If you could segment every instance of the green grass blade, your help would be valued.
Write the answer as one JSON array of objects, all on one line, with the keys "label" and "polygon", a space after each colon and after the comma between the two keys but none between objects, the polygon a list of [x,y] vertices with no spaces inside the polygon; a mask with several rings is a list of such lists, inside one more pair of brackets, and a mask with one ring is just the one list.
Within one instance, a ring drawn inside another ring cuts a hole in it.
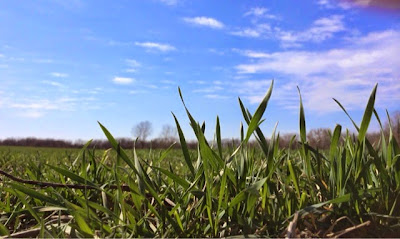
[{"label": "green grass blade", "polygon": [[290,174],[290,177],[293,183],[296,190],[296,192],[299,200],[300,198],[300,190],[297,176],[293,168],[290,158],[288,158],[287,162]]},{"label": "green grass blade", "polygon": [[64,206],[60,201],[56,200],[37,191],[32,189],[13,182],[9,182],[8,184],[10,184],[12,188],[24,193],[25,194],[40,200],[51,204],[56,205],[63,207]]},{"label": "green grass blade", "polygon": [[219,156],[222,160],[223,158],[222,151],[221,134],[220,123],[219,118],[217,115],[216,126],[216,137],[217,145]]},{"label": "green grass blade", "polygon": [[299,87],[297,87],[300,99],[300,119],[299,123],[300,127],[300,138],[302,143],[305,143],[307,141],[306,136],[306,129],[305,116],[304,109],[302,101],[302,98]]},{"label": "green grass blade", "polygon": [[192,161],[190,157],[189,150],[186,142],[185,137],[183,133],[179,123],[175,115],[172,112],[172,114],[174,118],[179,136],[181,147],[185,162],[189,169],[194,179],[195,175],[195,171],[193,166]]},{"label": "green grass blade", "polygon": [[78,213],[74,213],[74,218],[78,226],[82,231],[83,232],[88,235],[93,236],[94,233],[93,232],[82,216]]},{"label": "green grass blade", "polygon": [[125,152],[124,150],[119,147],[119,144],[107,129],[99,122],[98,122],[103,132],[112,146],[112,148],[116,151],[117,151],[120,156],[129,166],[135,173],[138,173],[134,164],[132,161]]},{"label": "green grass blade", "polygon": [[35,219],[36,220],[39,225],[42,221],[40,217],[32,207],[25,199],[24,196],[23,196],[16,191],[14,189],[14,191],[17,196],[25,206],[26,208],[31,214]]},{"label": "green grass blade", "polygon": [[371,93],[368,103],[364,112],[364,114],[360,127],[358,138],[358,139],[361,143],[364,139],[366,135],[372,115],[373,114],[375,101],[377,88],[378,84],[376,84]]},{"label": "green grass blade", "polygon": [[339,101],[334,98],[333,99],[345,113],[351,121],[356,129],[358,132],[359,130],[359,128],[355,122],[352,118],[347,111]]},{"label": "green grass blade", "polygon": [[91,186],[99,188],[97,186],[97,185],[90,181],[76,174],[71,171],[48,164],[45,165],[51,168],[62,175],[68,178],[72,179],[72,180],[82,184],[86,184]]},{"label": "green grass blade", "polygon": [[6,228],[8,227],[3,226],[5,225],[0,222],[0,236],[2,236],[6,237],[10,235],[10,233],[8,229]]},{"label": "green grass blade", "polygon": [[264,114],[265,111],[269,100],[271,96],[273,87],[274,81],[272,81],[269,89],[261,102],[255,112],[248,125],[248,128],[245,139],[244,141],[247,142],[253,133],[259,125],[263,114]]},{"label": "green grass blade", "polygon": [[157,167],[152,166],[152,168],[157,170],[161,172],[166,175],[166,176],[170,178],[175,182],[182,186],[184,190],[186,190],[190,187],[190,183],[186,181],[186,180],[171,172],[167,170]]}]

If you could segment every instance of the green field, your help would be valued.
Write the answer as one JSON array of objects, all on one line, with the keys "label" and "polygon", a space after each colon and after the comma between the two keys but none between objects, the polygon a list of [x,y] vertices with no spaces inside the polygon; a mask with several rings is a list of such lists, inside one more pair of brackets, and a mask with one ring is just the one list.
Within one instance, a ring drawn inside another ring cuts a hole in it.
[{"label": "green field", "polygon": [[[189,150],[177,118],[176,122],[182,149],[150,150],[121,149],[112,135],[104,126],[99,124],[113,147],[108,150],[94,150],[85,147],[81,150],[61,149],[5,147],[0,148],[0,169],[18,179],[2,176],[0,183],[0,236],[21,235],[25,237],[217,237],[233,236],[283,237],[287,234],[310,237],[361,236],[396,236],[400,226],[400,148],[392,134],[385,138],[383,132],[379,143],[373,146],[365,136],[372,117],[380,120],[374,110],[376,87],[373,89],[360,125],[353,124],[359,133],[354,136],[337,124],[331,134],[330,149],[323,152],[307,144],[305,115],[300,97],[299,131],[300,139],[297,143],[294,137],[292,144],[300,144],[299,150],[281,149],[278,144],[280,135],[274,132],[268,140],[259,127],[272,90],[272,86],[253,115],[239,102],[247,127],[242,127],[240,132],[241,144],[233,149],[222,148],[219,122],[218,117],[215,132],[215,140],[206,140],[204,134],[205,125],[199,125],[187,109],[187,113],[198,142],[198,150]],[[258,147],[251,147],[247,144],[253,134],[258,143]]]}]

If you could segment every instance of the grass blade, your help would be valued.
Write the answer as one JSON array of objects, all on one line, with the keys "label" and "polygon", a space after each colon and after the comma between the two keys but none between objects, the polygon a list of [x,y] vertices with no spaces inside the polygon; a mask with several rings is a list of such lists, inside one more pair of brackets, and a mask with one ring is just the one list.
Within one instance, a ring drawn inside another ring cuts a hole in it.
[{"label": "grass blade", "polygon": [[364,112],[364,114],[360,127],[358,138],[359,142],[362,142],[364,139],[367,132],[368,127],[374,110],[374,106],[375,102],[377,88],[378,84],[376,84],[371,93],[368,103]]}]

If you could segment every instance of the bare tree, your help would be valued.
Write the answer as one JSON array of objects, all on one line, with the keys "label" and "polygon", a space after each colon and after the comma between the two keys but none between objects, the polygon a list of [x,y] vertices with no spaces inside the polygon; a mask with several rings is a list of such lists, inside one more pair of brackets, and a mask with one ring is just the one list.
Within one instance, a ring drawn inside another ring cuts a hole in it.
[{"label": "bare tree", "polygon": [[320,149],[329,149],[330,143],[330,130],[326,128],[316,128],[318,129],[313,129],[308,132],[307,137],[309,143],[312,147]]},{"label": "bare tree", "polygon": [[177,129],[171,125],[165,124],[164,126],[163,124],[162,130],[160,134],[160,138],[166,141],[173,141],[177,139]]},{"label": "bare tree", "polygon": [[132,129],[132,133],[133,137],[137,137],[142,140],[145,141],[152,133],[152,126],[151,122],[147,121],[142,121],[134,126]]}]

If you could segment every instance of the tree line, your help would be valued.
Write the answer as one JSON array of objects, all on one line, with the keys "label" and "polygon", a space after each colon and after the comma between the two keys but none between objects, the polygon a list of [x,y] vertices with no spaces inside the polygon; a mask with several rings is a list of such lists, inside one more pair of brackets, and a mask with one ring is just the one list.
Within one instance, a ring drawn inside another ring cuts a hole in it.
[{"label": "tree line", "polygon": [[[176,148],[180,148],[179,140],[176,128],[170,125],[164,125],[158,137],[150,140],[147,139],[153,132],[152,124],[148,121],[141,121],[132,128],[132,138],[118,138],[117,140],[122,148],[131,148],[135,147],[139,149],[147,148],[160,149],[164,149],[170,147],[174,142]],[[8,138],[0,141],[0,146],[14,146],[37,147],[74,148],[81,148],[86,142],[81,140],[73,141],[54,139],[48,138],[44,139],[30,137],[26,138]],[[317,129],[311,129],[307,134],[307,143],[314,148],[325,150],[330,148],[331,129],[325,128],[319,128]],[[279,136],[279,148],[288,148],[289,146],[294,149],[298,148],[299,134],[287,133]],[[400,111],[396,111],[391,117],[392,133],[400,145]],[[94,139],[90,145],[91,148],[106,149],[111,147],[110,143],[106,140]],[[367,137],[372,144],[377,146],[381,137],[381,132],[368,132]],[[226,148],[232,148],[237,146],[241,143],[239,139],[222,139],[222,145]],[[197,149],[197,141],[188,139],[187,144],[190,149]],[[387,121],[383,126],[383,131],[386,138],[389,136],[389,122]],[[356,141],[357,136],[354,132],[350,133]],[[249,145],[256,145],[256,141],[252,141]],[[347,132],[343,132],[343,139]]]}]

